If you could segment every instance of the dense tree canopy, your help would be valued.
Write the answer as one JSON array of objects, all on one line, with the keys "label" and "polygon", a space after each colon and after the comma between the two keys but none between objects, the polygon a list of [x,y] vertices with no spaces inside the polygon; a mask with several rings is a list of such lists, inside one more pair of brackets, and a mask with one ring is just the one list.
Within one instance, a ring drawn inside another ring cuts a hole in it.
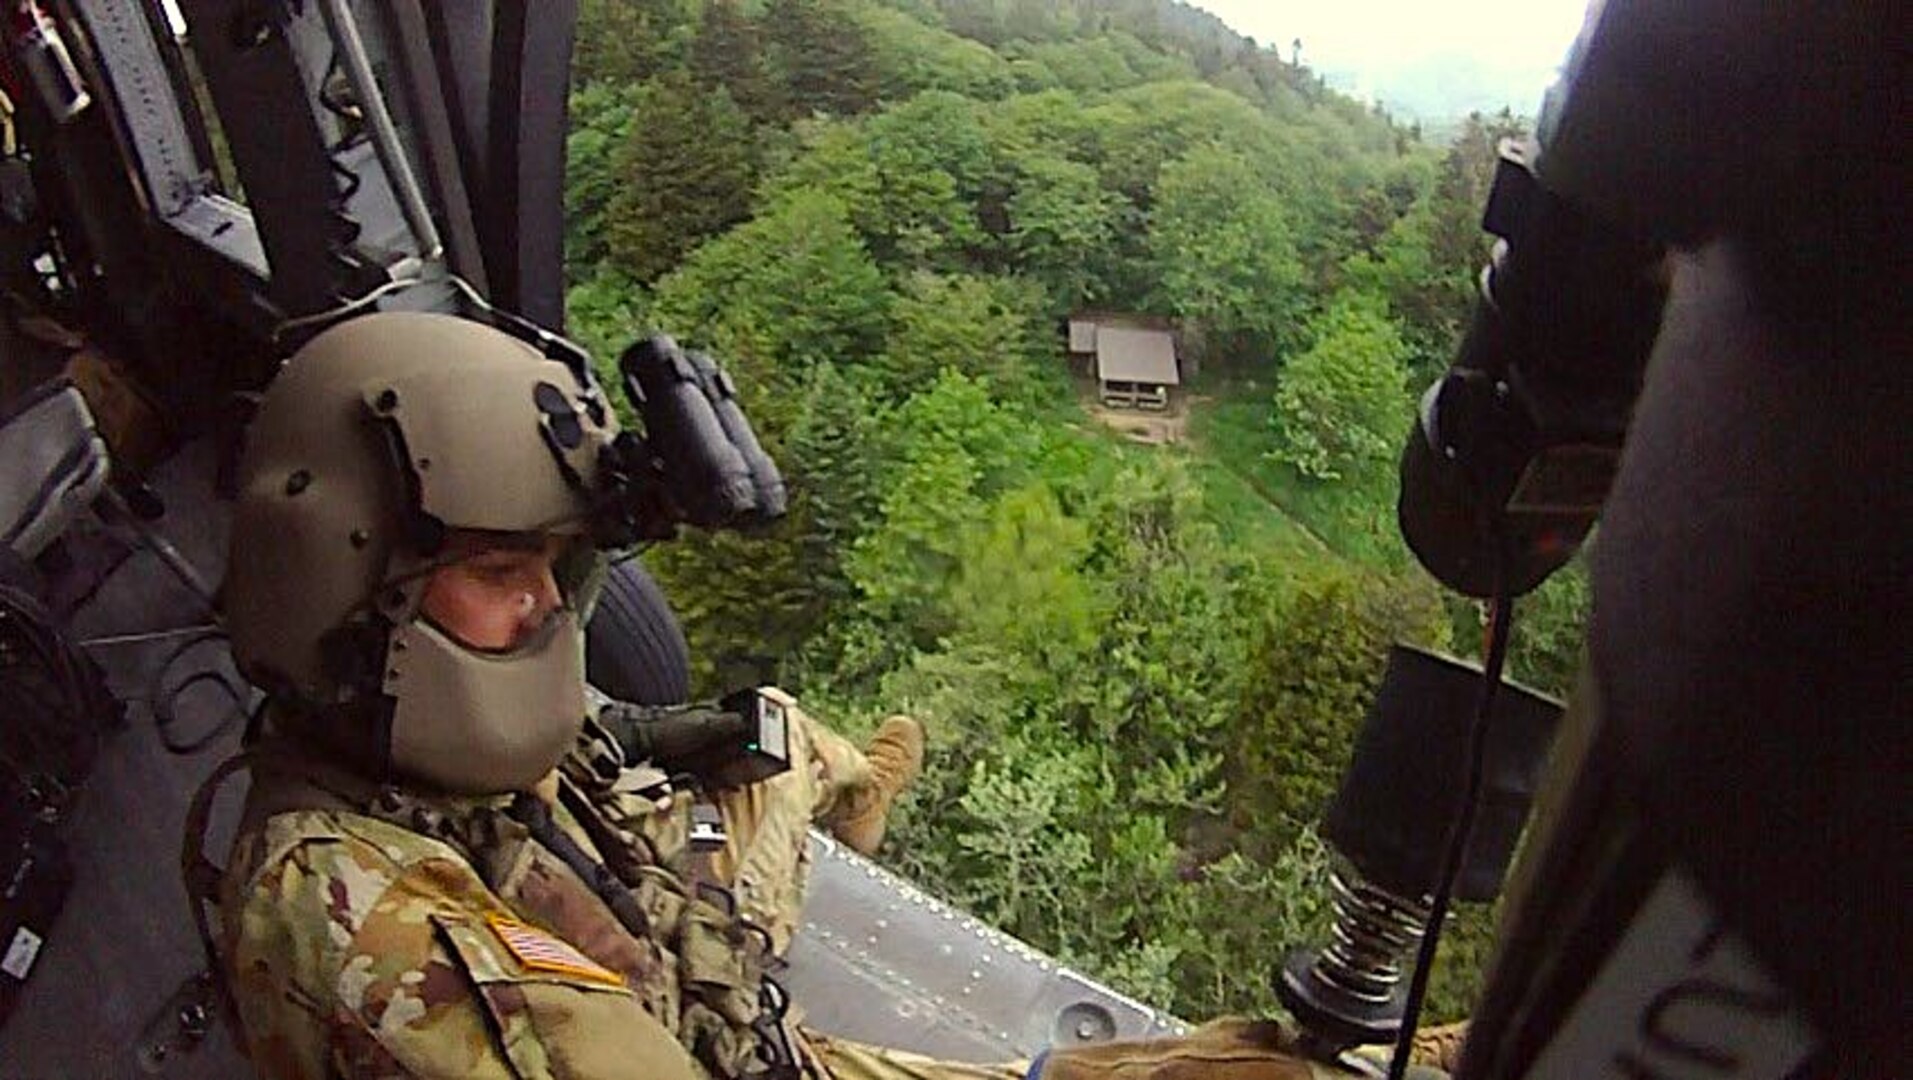
[{"label": "dense tree canopy", "polygon": [[1343,296],[1310,322],[1311,346],[1282,366],[1275,400],[1276,456],[1312,479],[1333,481],[1348,476],[1365,479],[1394,461],[1408,423],[1405,359],[1409,349],[1382,305],[1360,296]]},{"label": "dense tree canopy", "polygon": [[[888,857],[931,889],[1136,995],[1189,1017],[1274,1010],[1267,969],[1288,948],[1321,940],[1328,854],[1314,832],[1393,639],[1468,651],[1479,638],[1479,613],[1414,574],[1393,528],[1389,461],[1423,383],[1452,349],[1486,245],[1475,225],[1497,138],[1517,127],[1513,117],[1473,118],[1453,148],[1426,147],[1416,131],[1333,91],[1294,57],[1233,34],[1215,17],[1172,0],[586,0],[582,2],[567,193],[571,332],[607,359],[638,334],[661,329],[721,356],[792,491],[789,517],[762,534],[700,536],[645,553],[687,626],[700,694],[778,680],[853,733],[900,709],[926,719],[933,745],[924,777],[897,813]],[[1205,369],[1188,400],[1192,437],[1178,446],[1135,447],[1091,422],[1063,355],[1063,317],[1089,307],[1172,319]],[[1521,677],[1560,693],[1575,665],[1588,592],[1576,569],[1542,591],[1511,661]],[[1476,911],[1438,970],[1436,1014],[1460,1015],[1481,961],[1486,916]]]},{"label": "dense tree canopy", "polygon": [[619,182],[604,203],[604,240],[608,259],[641,282],[650,282],[674,266],[698,243],[745,218],[756,164],[748,119],[726,90],[701,87],[678,75],[651,81],[634,100],[621,145],[613,160]]},{"label": "dense tree canopy", "polygon": [[1278,341],[1292,338],[1292,324],[1305,307],[1305,275],[1292,238],[1294,228],[1282,203],[1266,189],[1247,160],[1227,150],[1201,148],[1165,166],[1156,184],[1150,238],[1158,276],[1157,287],[1167,310],[1232,344],[1234,350],[1269,355]]}]

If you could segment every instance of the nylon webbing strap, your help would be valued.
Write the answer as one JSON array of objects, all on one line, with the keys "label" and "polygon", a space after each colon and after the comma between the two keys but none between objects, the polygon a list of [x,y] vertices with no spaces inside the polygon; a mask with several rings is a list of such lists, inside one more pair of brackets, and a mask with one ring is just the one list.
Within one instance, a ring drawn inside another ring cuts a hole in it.
[{"label": "nylon webbing strap", "polygon": [[205,839],[215,798],[231,775],[254,764],[254,751],[243,751],[221,763],[195,793],[188,808],[181,854],[181,870],[191,912],[221,1009],[227,1018],[229,1035],[242,1055],[246,1054],[246,1042],[236,1001],[232,994],[207,915],[208,904],[217,908],[223,871],[205,855]]},{"label": "nylon webbing strap", "polygon": [[628,932],[641,939],[650,938],[650,921],[639,907],[628,889],[604,863],[592,857],[575,840],[556,825],[548,805],[536,795],[521,792],[514,799],[507,812],[512,819],[525,826],[533,839],[555,855],[608,906]]},{"label": "nylon webbing strap", "polygon": [[182,875],[195,918],[200,927],[202,940],[207,944],[209,960],[216,960],[203,909],[205,903],[217,905],[219,888],[224,871],[205,855],[205,840],[214,800],[232,774],[255,764],[254,751],[244,751],[222,762],[195,793],[188,808],[181,858]]},{"label": "nylon webbing strap", "polygon": [[217,941],[207,917],[207,906],[218,908],[224,869],[207,857],[204,845],[216,796],[234,774],[243,770],[254,773],[256,788],[260,778],[305,781],[307,787],[286,792],[273,812],[300,809],[327,809],[339,806],[367,805],[378,795],[378,786],[314,759],[296,746],[272,740],[243,751],[219,764],[195,793],[188,807],[181,853],[181,871],[195,925],[218,996],[236,1046],[243,1055],[246,1050],[239,1012],[219,952]]}]

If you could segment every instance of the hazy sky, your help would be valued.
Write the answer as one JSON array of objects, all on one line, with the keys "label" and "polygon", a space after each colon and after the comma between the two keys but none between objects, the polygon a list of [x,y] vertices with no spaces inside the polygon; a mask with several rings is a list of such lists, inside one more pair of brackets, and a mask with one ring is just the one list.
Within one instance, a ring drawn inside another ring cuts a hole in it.
[{"label": "hazy sky", "polygon": [[1223,18],[1231,27],[1265,45],[1277,44],[1286,57],[1292,39],[1303,40],[1303,61],[1323,73],[1353,73],[1362,91],[1386,90],[1390,73],[1466,61],[1492,77],[1494,82],[1537,103],[1583,21],[1587,0],[1186,0]]}]

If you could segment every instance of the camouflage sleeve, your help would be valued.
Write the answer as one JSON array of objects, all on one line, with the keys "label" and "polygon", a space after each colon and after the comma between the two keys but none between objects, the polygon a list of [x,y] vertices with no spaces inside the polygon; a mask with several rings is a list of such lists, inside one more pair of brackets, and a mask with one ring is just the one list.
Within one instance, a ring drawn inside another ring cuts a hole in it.
[{"label": "camouflage sleeve", "polygon": [[[586,966],[572,971],[527,967],[493,928],[501,906],[464,863],[450,855],[395,861],[394,848],[346,835],[298,844],[256,878],[247,900],[233,967],[251,1054],[268,1077],[472,1077],[480,1080],[647,1077],[696,1080],[702,1076],[669,1032],[641,1008],[629,990]],[[563,942],[544,934],[551,949],[563,950]]]}]

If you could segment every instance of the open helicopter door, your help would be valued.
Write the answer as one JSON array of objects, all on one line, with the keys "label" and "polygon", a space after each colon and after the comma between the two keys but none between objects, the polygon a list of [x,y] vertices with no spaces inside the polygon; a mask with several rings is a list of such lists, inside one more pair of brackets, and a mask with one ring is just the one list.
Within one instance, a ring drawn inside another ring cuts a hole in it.
[{"label": "open helicopter door", "polygon": [[304,5],[257,4],[243,0],[179,0],[188,42],[202,69],[273,268],[273,296],[287,317],[309,315],[440,262],[497,304],[555,330],[563,324],[562,191],[569,63],[576,4],[560,0],[535,5],[468,0],[365,2],[326,0]]},{"label": "open helicopter door", "polygon": [[[214,426],[232,390],[260,386],[305,328],[344,314],[348,304],[454,309],[453,273],[491,302],[557,331],[563,322],[563,166],[574,3],[471,0],[52,0],[41,5],[69,49],[89,102],[61,113],[21,93],[20,121],[47,227],[31,236],[39,302],[110,346],[160,392],[180,435]],[[181,978],[199,964],[174,865],[179,814],[208,762],[171,763],[140,724],[110,748],[75,844],[80,884],[6,1039],[6,1060],[24,1075],[132,1075],[138,1068],[178,1076],[232,1076],[242,1069],[222,1037],[207,1039],[209,986]],[[1172,1030],[1176,1022],[1108,991],[822,839],[795,984],[819,1026],[981,1060],[1026,1054],[1048,1044]],[[158,478],[195,566],[216,570],[224,506],[213,497],[209,455],[186,453],[166,464]],[[94,608],[106,631],[150,625],[150,616],[179,603],[164,574],[125,572]],[[114,655],[104,661],[119,687],[143,686],[141,665]],[[92,1038],[69,1038],[75,1020],[87,1022]]]}]

